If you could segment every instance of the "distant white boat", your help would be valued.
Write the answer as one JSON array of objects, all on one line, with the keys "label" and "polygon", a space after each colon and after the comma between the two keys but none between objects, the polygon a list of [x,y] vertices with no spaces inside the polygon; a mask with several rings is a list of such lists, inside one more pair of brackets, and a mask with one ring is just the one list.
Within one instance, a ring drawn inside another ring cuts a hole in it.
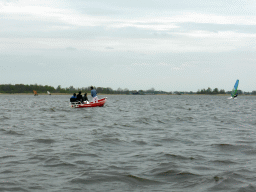
[{"label": "distant white boat", "polygon": [[50,95],[52,94],[48,91],[47,90],[48,95]]}]

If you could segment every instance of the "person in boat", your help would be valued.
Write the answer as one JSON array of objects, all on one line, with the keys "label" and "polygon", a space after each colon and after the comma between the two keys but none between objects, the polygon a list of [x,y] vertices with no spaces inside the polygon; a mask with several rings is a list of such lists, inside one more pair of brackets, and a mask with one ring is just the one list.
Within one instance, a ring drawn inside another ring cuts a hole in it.
[{"label": "person in boat", "polygon": [[85,93],[83,99],[83,101],[89,101],[87,95],[87,93]]},{"label": "person in boat", "polygon": [[77,100],[76,94],[75,92],[71,98],[70,97],[70,102],[76,102]]},{"label": "person in boat", "polygon": [[81,92],[80,90],[77,96],[77,100],[81,102],[83,101],[83,98],[81,94]]},{"label": "person in boat", "polygon": [[96,90],[92,87],[94,86],[91,86],[91,95],[93,99],[92,103],[93,102],[94,103],[98,103],[98,99]]}]

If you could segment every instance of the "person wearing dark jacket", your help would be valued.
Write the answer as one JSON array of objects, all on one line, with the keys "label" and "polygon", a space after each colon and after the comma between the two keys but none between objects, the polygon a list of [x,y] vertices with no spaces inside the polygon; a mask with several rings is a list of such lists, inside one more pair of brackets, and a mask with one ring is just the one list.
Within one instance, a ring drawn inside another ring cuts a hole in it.
[{"label": "person wearing dark jacket", "polygon": [[82,102],[83,98],[81,94],[81,91],[79,91],[79,94],[77,96],[77,100],[81,102]]},{"label": "person wearing dark jacket", "polygon": [[70,102],[76,102],[77,99],[76,94],[75,92],[71,98],[70,97]]},{"label": "person wearing dark jacket", "polygon": [[85,93],[83,99],[83,101],[89,101],[87,97],[87,93]]}]

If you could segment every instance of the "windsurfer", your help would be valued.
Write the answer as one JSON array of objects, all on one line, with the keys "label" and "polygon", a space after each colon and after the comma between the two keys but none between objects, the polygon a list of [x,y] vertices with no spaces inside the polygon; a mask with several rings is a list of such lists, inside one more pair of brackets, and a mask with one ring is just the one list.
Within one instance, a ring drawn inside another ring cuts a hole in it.
[{"label": "windsurfer", "polygon": [[237,94],[235,94],[234,97],[235,98],[239,95]]},{"label": "windsurfer", "polygon": [[91,86],[91,96],[93,97],[93,101],[91,102],[95,103],[98,103],[98,99],[96,90],[92,87],[94,86]]}]

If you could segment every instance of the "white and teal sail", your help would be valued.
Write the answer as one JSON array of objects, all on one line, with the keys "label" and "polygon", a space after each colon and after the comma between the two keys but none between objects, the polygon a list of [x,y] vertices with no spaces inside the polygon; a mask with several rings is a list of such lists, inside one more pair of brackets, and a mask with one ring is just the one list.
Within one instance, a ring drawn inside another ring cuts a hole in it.
[{"label": "white and teal sail", "polygon": [[231,90],[231,95],[233,98],[235,94],[236,95],[239,82],[239,80],[237,80],[232,91]]}]

